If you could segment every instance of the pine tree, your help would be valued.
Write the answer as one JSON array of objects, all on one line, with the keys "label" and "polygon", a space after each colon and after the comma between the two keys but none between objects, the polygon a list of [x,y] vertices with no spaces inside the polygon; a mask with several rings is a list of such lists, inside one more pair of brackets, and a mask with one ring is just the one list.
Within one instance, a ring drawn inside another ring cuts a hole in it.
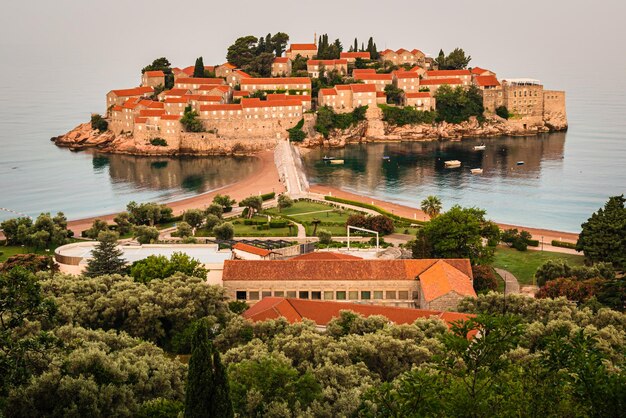
[{"label": "pine tree", "polygon": [[220,355],[214,348],[209,338],[208,324],[204,321],[199,321],[196,326],[192,338],[192,351],[189,366],[186,393],[184,418],[213,418],[217,417],[232,418],[234,414],[229,392],[228,380],[226,371],[221,362]]},{"label": "pine tree", "polygon": [[104,231],[99,234],[98,239],[99,242],[92,251],[92,257],[88,262],[86,270],[84,274],[89,277],[95,277],[110,274],[122,274],[125,272],[126,262],[122,257],[123,253],[121,249],[118,248],[117,243],[118,235],[113,232]]},{"label": "pine tree", "polygon": [[205,75],[204,69],[203,58],[202,57],[198,57],[195,63],[193,77],[204,77]]}]

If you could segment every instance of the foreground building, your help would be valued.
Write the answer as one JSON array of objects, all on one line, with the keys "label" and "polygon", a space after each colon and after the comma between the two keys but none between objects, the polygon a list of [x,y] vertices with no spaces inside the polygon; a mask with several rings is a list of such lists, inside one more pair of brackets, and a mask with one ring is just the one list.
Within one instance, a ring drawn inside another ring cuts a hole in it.
[{"label": "foreground building", "polygon": [[291,44],[289,48],[285,53],[285,55],[288,59],[293,60],[299,55],[305,58],[312,58],[316,56],[318,49],[316,45],[313,43],[311,44]]},{"label": "foreground building", "polygon": [[352,84],[348,85],[337,85],[333,88],[328,88],[320,89],[318,96],[318,106],[327,106],[331,108],[336,112],[341,113],[349,112],[360,106],[371,106],[377,103],[377,93],[376,86],[371,84]]},{"label": "foreground building", "polygon": [[222,283],[229,297],[253,304],[266,297],[281,297],[333,301],[348,301],[373,304],[439,310],[454,310],[461,299],[468,296],[477,297],[473,287],[473,277],[469,260],[464,259],[380,260],[371,260],[326,258],[322,255],[322,259],[301,259],[262,261],[239,261],[229,260],[225,262]]}]

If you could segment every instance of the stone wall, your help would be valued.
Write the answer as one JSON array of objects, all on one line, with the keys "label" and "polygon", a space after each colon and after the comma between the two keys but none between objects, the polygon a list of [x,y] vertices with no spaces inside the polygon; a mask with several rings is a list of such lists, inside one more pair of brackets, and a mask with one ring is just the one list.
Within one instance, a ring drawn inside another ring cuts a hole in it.
[{"label": "stone wall", "polygon": [[421,296],[420,300],[420,304],[419,308],[424,309],[444,311],[457,311],[459,303],[464,297],[455,292],[451,292],[444,295],[429,302],[426,302]]}]

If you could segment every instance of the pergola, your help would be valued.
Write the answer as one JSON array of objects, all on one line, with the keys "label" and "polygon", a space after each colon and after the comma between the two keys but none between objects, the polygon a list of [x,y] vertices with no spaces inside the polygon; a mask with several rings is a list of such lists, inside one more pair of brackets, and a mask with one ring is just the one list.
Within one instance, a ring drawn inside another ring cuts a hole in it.
[{"label": "pergola", "polygon": [[347,246],[348,252],[350,249],[350,233],[351,229],[357,230],[365,232],[372,233],[376,235],[376,249],[378,252],[379,248],[379,233],[376,231],[371,230],[354,226],[348,225],[347,228]]}]

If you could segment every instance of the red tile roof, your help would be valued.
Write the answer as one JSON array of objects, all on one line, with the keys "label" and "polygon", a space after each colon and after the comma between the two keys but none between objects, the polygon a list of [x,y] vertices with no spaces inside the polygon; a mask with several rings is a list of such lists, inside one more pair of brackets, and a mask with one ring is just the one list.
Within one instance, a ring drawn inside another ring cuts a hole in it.
[{"label": "red tile roof", "polygon": [[376,93],[376,97],[386,97],[386,93],[381,91],[377,91]]},{"label": "red tile roof", "polygon": [[410,93],[405,93],[406,98],[429,98],[431,97],[429,92],[408,92]]},{"label": "red tile roof", "polygon": [[475,315],[452,312],[447,312],[375,305],[343,302],[310,300],[273,297],[265,297],[243,313],[244,317],[256,322],[283,317],[291,323],[300,322],[304,319],[311,320],[320,326],[326,326],[332,319],[340,317],[341,311],[352,311],[365,317],[380,315],[385,317],[395,324],[411,324],[421,318],[435,317],[443,320],[450,326],[457,321],[466,321]]},{"label": "red tile roof", "polygon": [[120,97],[139,96],[154,92],[154,88],[148,86],[146,87],[139,87],[128,89],[111,90],[116,96]]},{"label": "red tile roof", "polygon": [[175,85],[186,84],[211,85],[220,85],[225,83],[224,79],[220,78],[207,78],[189,77],[187,78],[180,78],[175,81]]},{"label": "red tile roof", "polygon": [[417,49],[414,49],[410,51],[413,55],[422,54],[423,56],[423,52]]},{"label": "red tile roof", "polygon": [[445,84],[454,85],[459,85],[464,84],[462,80],[458,78],[444,78],[440,79],[424,79],[420,80],[420,85],[425,85],[423,86],[432,85],[441,85]]},{"label": "red tile roof", "polygon": [[304,43],[306,44],[291,44],[289,50],[289,51],[302,50],[317,50],[317,46],[314,44],[310,44]]},{"label": "red tile roof", "polygon": [[400,79],[419,79],[419,75],[415,72],[411,71],[395,71],[394,73],[397,78]]},{"label": "red tile roof", "polygon": [[471,75],[470,71],[468,70],[431,70],[426,72],[426,76],[429,77],[444,77],[463,76],[467,76]]},{"label": "red tile roof", "polygon": [[351,89],[350,85],[336,85],[335,88],[337,91],[344,90],[351,90]]},{"label": "red tile roof", "polygon": [[380,74],[364,73],[360,73],[356,75],[352,74],[356,80],[375,80],[392,81],[392,74]]},{"label": "red tile roof", "polygon": [[200,108],[201,111],[220,111],[225,110],[223,111],[231,110],[235,111],[238,110],[242,110],[242,105],[240,104],[212,104],[210,105],[201,105]]},{"label": "red tile roof", "polygon": [[241,85],[262,85],[267,84],[271,85],[300,84],[311,84],[311,79],[308,77],[278,77],[274,78],[257,78],[241,79]]},{"label": "red tile roof", "polygon": [[[301,280],[309,281],[318,280],[322,281],[335,280],[378,280],[382,281],[413,280],[441,260],[433,259],[387,260],[326,260],[322,263],[316,260],[295,260],[236,261],[228,260],[224,263],[223,281],[237,280],[260,281]],[[462,259],[447,259],[441,261],[460,272],[469,281],[472,276],[471,267],[468,260]]]},{"label": "red tile roof", "polygon": [[121,111],[123,110],[122,106],[118,105],[117,105],[113,107],[112,110],[113,111]]},{"label": "red tile roof", "polygon": [[345,59],[332,59],[330,60],[307,60],[307,66],[310,65],[323,65],[327,66],[342,65],[344,64],[347,65],[347,60]]},{"label": "red tile roof", "polygon": [[316,251],[318,252],[313,252],[301,255],[291,258],[291,260],[354,260],[361,259],[363,258],[352,255],[334,252],[322,252]]},{"label": "red tile roof", "polygon": [[203,85],[198,88],[199,91],[210,91],[216,89],[223,92],[227,92],[230,91],[230,86],[224,85],[215,85],[210,84],[206,85]]},{"label": "red tile roof", "polygon": [[141,109],[139,115],[142,117],[154,117],[161,116],[165,114],[165,110],[163,109]]},{"label": "red tile roof", "polygon": [[234,250],[238,250],[242,251],[263,257],[265,257],[271,254],[271,251],[240,242],[238,242],[232,247]]},{"label": "red tile roof", "polygon": [[163,120],[180,120],[181,116],[179,115],[178,115],[164,114],[166,115],[162,115],[161,118]]},{"label": "red tile roof", "polygon": [[185,88],[175,88],[168,90],[161,93],[163,96],[177,96],[181,97],[185,95],[189,92],[189,90]]},{"label": "red tile roof", "polygon": [[297,106],[302,106],[302,102],[297,99],[276,100],[268,101],[263,101],[251,99],[243,98],[241,102],[243,108],[255,108],[274,107]]},{"label": "red tile roof", "polygon": [[491,75],[486,75],[488,76],[476,76],[474,80],[478,86],[485,87],[495,87],[500,86],[500,84],[496,77]]},{"label": "red tile roof", "polygon": [[195,68],[195,66],[189,66],[182,69],[182,72],[186,74],[191,77],[193,76]]},{"label": "red tile roof", "polygon": [[146,71],[144,74],[148,77],[164,77],[164,75],[163,71],[159,70],[155,71]]},{"label": "red tile roof", "polygon": [[412,67],[409,71],[414,72],[418,72],[423,69],[422,67],[415,65],[417,66]]},{"label": "red tile roof", "polygon": [[188,103],[189,99],[188,97],[167,97],[166,99],[165,97],[164,103]]},{"label": "red tile roof", "polygon": [[250,92],[244,91],[233,91],[233,97],[246,97],[250,95]]},{"label": "red tile roof", "polygon": [[219,67],[225,67],[229,69],[235,69],[236,67],[236,66],[228,62],[227,62],[223,64],[218,66]]},{"label": "red tile roof", "polygon": [[491,72],[488,70],[484,69],[480,67],[475,67],[471,69],[471,73],[476,75],[480,75],[486,72]]},{"label": "red tile roof", "polygon": [[276,57],[273,62],[276,63],[288,63],[289,59],[286,57]]},{"label": "red tile roof", "polygon": [[370,53],[368,52],[344,52],[340,53],[340,58],[344,58],[346,59],[351,58],[355,58],[370,59]]},{"label": "red tile roof", "polygon": [[363,93],[376,92],[376,86],[372,84],[351,84],[350,87],[352,91],[352,92],[359,93]]},{"label": "red tile roof", "polygon": [[320,91],[321,94],[326,96],[333,95],[337,95],[337,90],[336,90],[333,88],[324,88],[320,89]]},{"label": "red tile roof", "polygon": [[385,55],[389,53],[394,53],[396,52],[390,49],[386,49],[379,53],[382,55]]},{"label": "red tile roof", "polygon": [[462,296],[476,297],[471,278],[456,268],[447,263],[443,260],[439,260],[435,264],[419,275],[419,279],[424,299],[429,302],[447,294],[451,292],[455,292]]},{"label": "red tile roof", "polygon": [[219,102],[223,101],[224,98],[222,96],[208,95],[202,95],[194,100],[201,102]]},{"label": "red tile roof", "polygon": [[147,122],[147,118],[145,117],[135,117],[134,122],[136,124],[142,124]]},{"label": "red tile roof", "polygon": [[234,70],[232,73],[233,75],[236,74],[243,78],[251,78],[253,77],[249,74],[241,70]]},{"label": "red tile roof", "polygon": [[284,100],[288,97],[287,96],[286,94],[267,94],[266,96],[266,100],[270,101],[273,100]]},{"label": "red tile roof", "polygon": [[354,69],[353,72],[353,76],[355,76],[359,74],[376,74],[376,70],[374,69]]}]

